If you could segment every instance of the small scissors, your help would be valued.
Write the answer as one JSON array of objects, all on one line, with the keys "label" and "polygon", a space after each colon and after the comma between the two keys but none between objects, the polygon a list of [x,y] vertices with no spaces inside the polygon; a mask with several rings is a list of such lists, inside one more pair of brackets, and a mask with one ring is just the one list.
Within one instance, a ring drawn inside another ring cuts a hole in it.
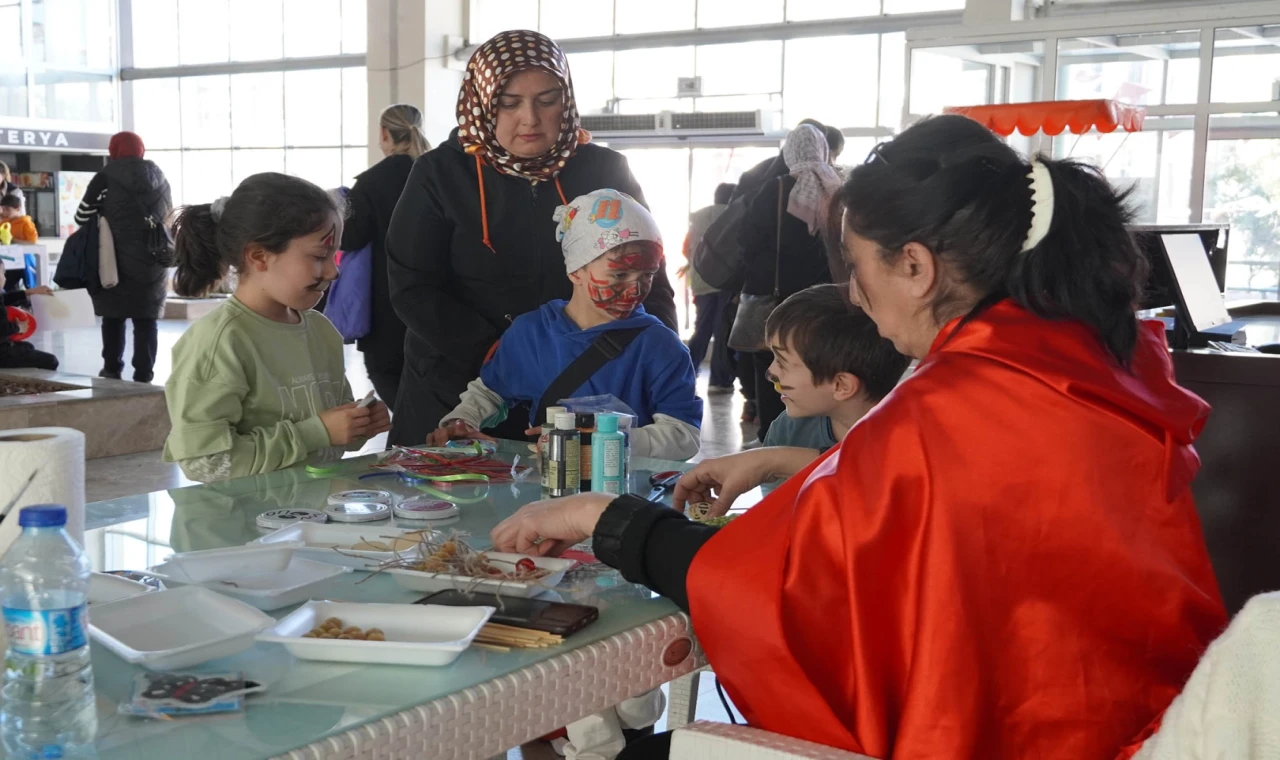
[{"label": "small scissors", "polygon": [[646,500],[652,502],[661,502],[664,498],[668,491],[672,489],[684,473],[677,471],[667,471],[654,474],[649,479],[649,483],[653,487]]}]

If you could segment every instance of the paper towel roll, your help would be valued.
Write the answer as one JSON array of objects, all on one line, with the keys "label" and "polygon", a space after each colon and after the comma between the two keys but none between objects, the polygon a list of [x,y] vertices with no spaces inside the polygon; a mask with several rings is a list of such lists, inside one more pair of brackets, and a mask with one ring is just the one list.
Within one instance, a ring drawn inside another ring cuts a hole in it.
[{"label": "paper towel roll", "polygon": [[0,556],[4,553],[21,532],[18,522],[18,512],[22,507],[37,504],[58,504],[67,507],[67,532],[83,546],[85,492],[84,485],[85,459],[85,439],[83,433],[75,429],[58,427],[0,430],[0,508],[7,504],[23,487],[33,472],[38,473],[0,525]]}]

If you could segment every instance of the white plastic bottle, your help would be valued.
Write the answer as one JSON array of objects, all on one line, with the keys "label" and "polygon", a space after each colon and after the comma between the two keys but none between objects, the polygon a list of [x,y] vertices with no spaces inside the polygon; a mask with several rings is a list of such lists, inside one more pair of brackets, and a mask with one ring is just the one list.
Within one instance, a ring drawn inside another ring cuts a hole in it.
[{"label": "white plastic bottle", "polygon": [[24,532],[0,560],[0,598],[8,643],[5,660],[3,703],[0,707],[0,737],[8,757],[20,760],[95,756],[92,747],[97,728],[93,677],[88,637],[87,598],[91,565],[80,547],[65,533],[66,511],[63,506],[41,505],[23,508],[17,517]]}]

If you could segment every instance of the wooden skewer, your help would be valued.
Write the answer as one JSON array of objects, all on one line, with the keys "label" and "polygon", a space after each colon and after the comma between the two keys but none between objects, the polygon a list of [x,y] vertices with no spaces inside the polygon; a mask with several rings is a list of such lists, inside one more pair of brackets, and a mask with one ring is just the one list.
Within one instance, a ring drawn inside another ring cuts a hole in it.
[{"label": "wooden skewer", "polygon": [[479,642],[474,640],[472,646],[482,649],[499,652],[510,652],[512,648],[505,646],[497,645]]}]

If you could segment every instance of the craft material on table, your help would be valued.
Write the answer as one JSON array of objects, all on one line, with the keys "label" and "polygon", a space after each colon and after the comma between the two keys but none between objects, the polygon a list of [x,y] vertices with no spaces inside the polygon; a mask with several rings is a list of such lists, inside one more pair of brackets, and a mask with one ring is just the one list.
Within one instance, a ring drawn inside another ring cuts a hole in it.
[{"label": "craft material on table", "polygon": [[437,483],[472,481],[492,483],[506,483],[524,477],[532,468],[517,464],[507,464],[478,445],[473,449],[422,449],[397,447],[384,459],[373,467],[404,473]]},{"label": "craft material on table", "polygon": [[667,471],[654,474],[648,479],[652,489],[646,499],[651,502],[659,502],[664,499],[668,491],[672,490],[684,473],[677,471]]},{"label": "craft material on table", "polygon": [[484,626],[476,637],[473,645],[500,651],[507,651],[511,648],[543,648],[557,646],[564,642],[564,637],[558,635],[535,630],[489,622]]},{"label": "craft material on table", "polygon": [[244,678],[243,674],[238,672],[193,674],[171,673],[141,673],[136,676],[130,701],[119,706],[119,712],[123,714],[164,719],[174,717],[194,716],[243,711],[245,695],[266,691],[264,685]]}]

